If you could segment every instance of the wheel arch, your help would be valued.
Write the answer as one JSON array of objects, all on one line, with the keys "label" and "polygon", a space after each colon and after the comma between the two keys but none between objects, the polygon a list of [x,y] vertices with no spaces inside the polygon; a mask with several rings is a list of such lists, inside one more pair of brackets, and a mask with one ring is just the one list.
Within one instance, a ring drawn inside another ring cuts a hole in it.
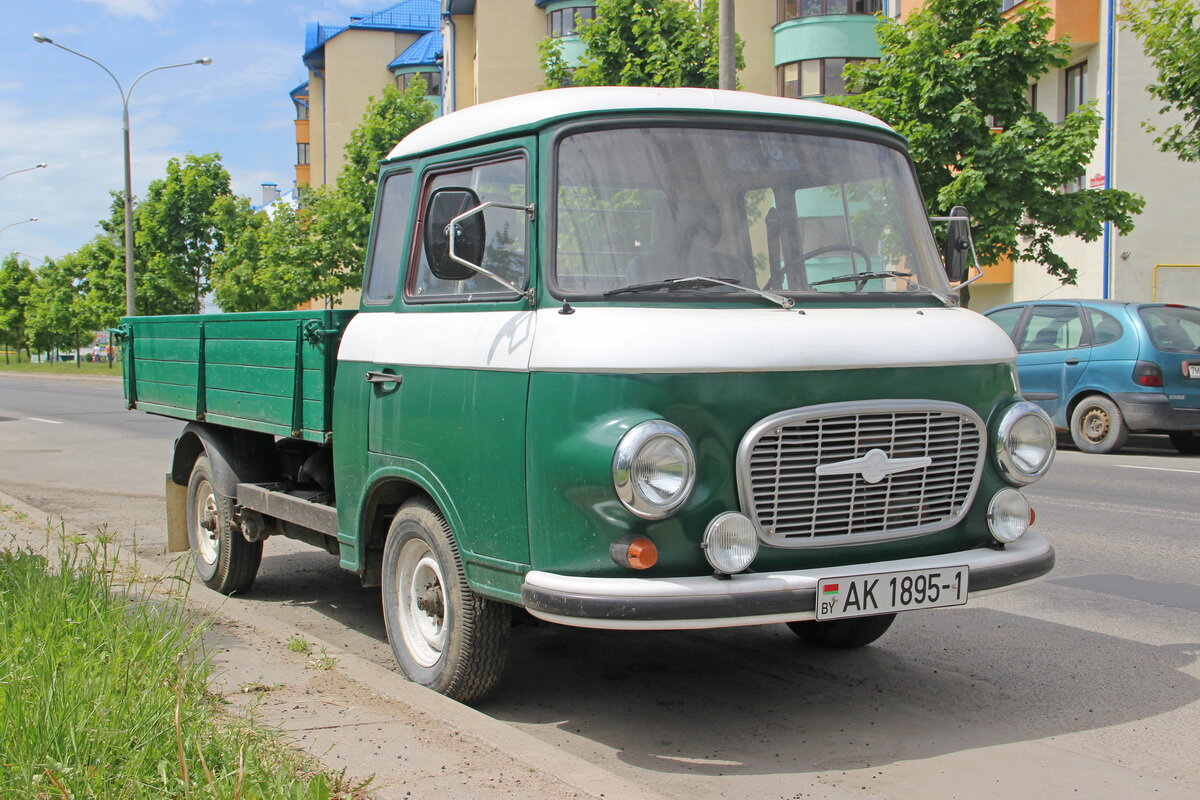
[{"label": "wheel arch", "polygon": [[1120,405],[1111,394],[1101,389],[1094,387],[1088,387],[1076,391],[1070,399],[1064,410],[1065,420],[1065,429],[1069,431],[1071,426],[1071,421],[1077,406],[1086,398],[1092,396],[1100,396],[1112,402],[1120,409]]},{"label": "wheel arch", "polygon": [[388,467],[373,475],[360,505],[358,535],[361,564],[355,565],[365,586],[379,586],[381,581],[383,553],[391,520],[398,508],[406,501],[415,497],[424,496],[432,503],[450,527],[450,532],[461,554],[464,548],[461,537],[462,523],[448,492],[433,474],[421,467]]},{"label": "wheel arch", "polygon": [[227,497],[236,498],[238,482],[267,482],[275,479],[274,439],[271,435],[193,422],[187,425],[175,443],[171,469],[171,480],[178,485],[186,486],[195,461],[202,455],[206,455],[212,467],[215,489]]}]

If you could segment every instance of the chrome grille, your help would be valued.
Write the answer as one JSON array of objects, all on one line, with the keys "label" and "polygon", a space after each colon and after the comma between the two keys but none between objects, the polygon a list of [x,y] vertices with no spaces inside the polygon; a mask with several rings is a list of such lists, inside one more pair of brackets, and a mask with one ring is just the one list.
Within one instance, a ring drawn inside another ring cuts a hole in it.
[{"label": "chrome grille", "polygon": [[902,537],[947,528],[962,519],[974,495],[982,462],[984,439],[982,420],[964,405],[932,401],[867,401],[800,408],[767,417],[745,435],[738,452],[738,481],[743,510],[756,522],[763,542],[784,547],[804,547]]}]

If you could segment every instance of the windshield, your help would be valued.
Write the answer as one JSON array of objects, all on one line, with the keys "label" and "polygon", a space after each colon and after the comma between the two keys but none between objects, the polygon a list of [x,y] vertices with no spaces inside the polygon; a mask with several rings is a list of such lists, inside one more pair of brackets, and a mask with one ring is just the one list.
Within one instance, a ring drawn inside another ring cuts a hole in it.
[{"label": "windshield", "polygon": [[[787,295],[811,295],[945,291],[947,285],[911,169],[902,152],[878,143],[852,139],[777,131],[654,127],[594,131],[567,136],[559,145],[558,166],[555,284],[566,296],[595,296],[636,285],[702,276]],[[719,299],[753,296],[713,282],[663,285],[660,290]],[[616,295],[643,298],[644,291]]]}]

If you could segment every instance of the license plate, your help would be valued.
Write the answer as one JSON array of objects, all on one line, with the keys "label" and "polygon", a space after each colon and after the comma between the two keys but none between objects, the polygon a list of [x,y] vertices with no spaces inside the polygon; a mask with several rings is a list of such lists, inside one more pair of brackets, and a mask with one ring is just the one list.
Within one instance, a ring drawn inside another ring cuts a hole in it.
[{"label": "license plate", "polygon": [[826,620],[866,616],[909,610],[962,605],[967,602],[969,569],[963,566],[935,569],[880,573],[820,579],[817,587],[816,620]]},{"label": "license plate", "polygon": [[1188,362],[1186,365],[1186,374],[1189,379],[1200,379],[1200,363],[1194,363]]}]

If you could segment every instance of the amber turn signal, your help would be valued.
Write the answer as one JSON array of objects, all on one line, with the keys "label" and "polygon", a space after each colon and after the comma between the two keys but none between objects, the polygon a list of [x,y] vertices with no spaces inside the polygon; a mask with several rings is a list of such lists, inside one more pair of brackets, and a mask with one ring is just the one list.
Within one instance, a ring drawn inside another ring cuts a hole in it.
[{"label": "amber turn signal", "polygon": [[642,536],[624,536],[614,541],[610,547],[610,555],[619,566],[631,569],[642,570],[652,567],[657,563],[658,557],[657,547],[649,538]]}]

